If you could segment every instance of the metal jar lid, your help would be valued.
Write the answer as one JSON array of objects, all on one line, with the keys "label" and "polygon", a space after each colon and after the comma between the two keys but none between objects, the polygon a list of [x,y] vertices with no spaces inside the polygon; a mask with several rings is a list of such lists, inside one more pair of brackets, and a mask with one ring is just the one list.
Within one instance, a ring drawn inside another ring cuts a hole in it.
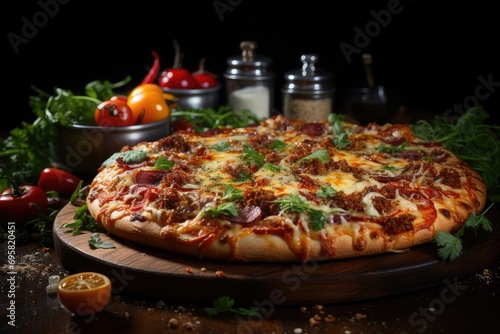
[{"label": "metal jar lid", "polygon": [[239,44],[242,51],[241,55],[231,57],[227,59],[227,67],[225,73],[222,75],[226,78],[231,79],[258,80],[264,80],[273,79],[275,75],[271,68],[272,66],[272,59],[269,57],[255,54],[255,49],[257,48],[257,44],[252,41],[243,41]]},{"label": "metal jar lid", "polygon": [[330,72],[316,67],[315,65],[318,59],[317,54],[305,54],[301,56],[302,68],[293,70],[286,72],[284,76],[285,80],[285,83],[282,91],[289,93],[311,94],[324,93],[330,93],[334,91],[334,88],[331,83],[332,75]]}]

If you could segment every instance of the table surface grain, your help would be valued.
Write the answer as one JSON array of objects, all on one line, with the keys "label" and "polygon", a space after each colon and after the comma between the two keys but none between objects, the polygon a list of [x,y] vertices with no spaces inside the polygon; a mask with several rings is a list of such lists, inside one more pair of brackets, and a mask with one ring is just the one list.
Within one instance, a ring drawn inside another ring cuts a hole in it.
[{"label": "table surface grain", "polygon": [[[0,272],[0,333],[199,333],[277,333],[455,333],[488,332],[493,328],[500,328],[500,257],[478,270],[460,278],[453,274],[443,280],[442,284],[433,287],[402,294],[351,302],[286,306],[270,301],[260,301],[261,315],[253,318],[231,314],[223,314],[212,317],[205,312],[206,305],[186,302],[175,302],[161,298],[139,296],[114,289],[112,299],[103,311],[95,315],[77,316],[70,314],[60,305],[56,294],[46,294],[46,288],[49,276],[56,275],[63,277],[70,273],[60,260],[54,248],[42,247],[34,241],[15,247],[16,261],[14,268],[10,268],[7,262],[8,247],[5,241],[0,244],[2,264]],[[249,305],[234,305],[244,307]]]}]

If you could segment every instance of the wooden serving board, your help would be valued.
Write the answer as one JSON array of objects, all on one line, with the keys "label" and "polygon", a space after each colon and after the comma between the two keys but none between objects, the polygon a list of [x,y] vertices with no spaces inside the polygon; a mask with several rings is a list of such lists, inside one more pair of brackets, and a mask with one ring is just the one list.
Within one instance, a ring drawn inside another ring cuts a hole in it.
[{"label": "wooden serving board", "polygon": [[[483,233],[464,243],[464,253],[453,262],[440,261],[437,255],[437,247],[432,243],[416,247],[405,253],[390,253],[359,258],[336,260],[320,263],[313,261],[302,263],[228,263],[203,260],[170,254],[160,250],[144,247],[105,233],[100,233],[102,241],[110,241],[117,247],[112,249],[92,249],[89,245],[91,232],[75,235],[63,225],[72,221],[76,207],[68,203],[60,212],[55,221],[53,231],[56,252],[64,265],[72,272],[95,271],[109,276],[113,283],[113,293],[125,292],[170,301],[208,304],[220,296],[230,296],[237,304],[258,305],[265,307],[285,305],[296,305],[323,304],[361,300],[381,297],[408,292],[439,285],[474,273],[483,269],[500,255],[500,235],[498,224],[494,224],[493,233],[489,234]],[[498,221],[499,210],[490,210],[489,219]],[[220,278],[218,272],[224,272]]]}]

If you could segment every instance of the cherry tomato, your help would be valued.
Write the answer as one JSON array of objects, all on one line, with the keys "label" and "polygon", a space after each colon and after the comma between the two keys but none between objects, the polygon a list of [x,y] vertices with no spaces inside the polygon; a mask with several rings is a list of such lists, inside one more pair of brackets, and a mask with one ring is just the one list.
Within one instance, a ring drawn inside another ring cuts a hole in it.
[{"label": "cherry tomato", "polygon": [[101,126],[126,126],[133,125],[135,122],[131,109],[127,103],[127,100],[119,96],[117,96],[108,100],[101,102],[97,107],[95,111],[95,121],[96,125]]},{"label": "cherry tomato", "polygon": [[159,121],[167,118],[170,114],[170,110],[167,104],[165,96],[162,89],[157,84],[143,84],[145,85],[140,85],[133,89],[128,96],[127,104],[128,104],[132,111],[134,119],[141,120],[136,123],[149,123]]},{"label": "cherry tomato", "polygon": [[120,100],[126,102],[127,100],[127,96],[125,95],[115,95],[110,98],[110,101],[115,101]]},{"label": "cherry tomato", "polygon": [[5,224],[9,222],[13,222],[20,227],[34,219],[37,218],[38,208],[44,213],[47,213],[48,207],[48,199],[45,191],[37,186],[28,185],[18,186],[12,182],[12,187],[3,191],[0,196],[0,212],[3,212],[0,216],[0,223]]},{"label": "cherry tomato", "polygon": [[80,182],[80,179],[74,175],[63,170],[56,168],[49,167],[44,169],[41,173],[38,180],[37,186],[41,188],[45,191],[56,191],[60,196],[69,198],[74,193]]}]

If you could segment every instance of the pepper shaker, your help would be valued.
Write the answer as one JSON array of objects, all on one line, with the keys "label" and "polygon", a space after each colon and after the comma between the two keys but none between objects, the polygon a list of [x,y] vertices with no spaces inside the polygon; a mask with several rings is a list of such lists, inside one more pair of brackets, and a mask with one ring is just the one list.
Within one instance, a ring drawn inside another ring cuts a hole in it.
[{"label": "pepper shaker", "polygon": [[323,121],[327,121],[329,116],[333,111],[335,89],[331,83],[332,74],[328,71],[316,67],[316,63],[319,57],[315,54],[303,54],[300,59],[302,63],[302,68],[286,72],[284,76],[285,82],[284,86],[282,90],[283,96],[283,115],[289,119],[302,119],[310,122]]},{"label": "pepper shaker", "polygon": [[249,109],[258,117],[262,119],[270,117],[274,106],[274,84],[275,74],[272,69],[272,59],[266,56],[256,54],[254,50],[258,47],[255,41],[243,41],[240,43],[241,55],[231,57],[227,59],[227,68],[223,75],[225,80],[226,96],[229,105],[235,110]]}]

